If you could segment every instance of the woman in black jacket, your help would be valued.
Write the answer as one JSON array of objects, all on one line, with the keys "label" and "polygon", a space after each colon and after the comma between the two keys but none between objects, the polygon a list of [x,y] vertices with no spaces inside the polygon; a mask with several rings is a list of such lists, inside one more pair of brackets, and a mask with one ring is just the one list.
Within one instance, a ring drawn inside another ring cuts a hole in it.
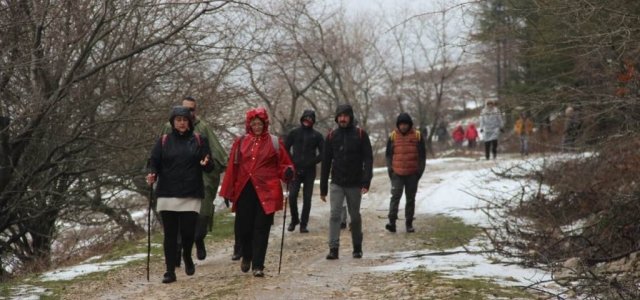
[{"label": "woman in black jacket", "polygon": [[150,159],[150,172],[147,178],[148,182],[152,183],[156,181],[156,176],[159,176],[157,187],[157,209],[162,217],[164,233],[164,241],[163,241],[166,269],[162,283],[170,283],[176,281],[175,269],[176,265],[177,242],[178,230],[182,237],[183,258],[185,263],[185,272],[189,277],[195,273],[195,267],[191,255],[194,240],[196,224],[201,205],[201,201],[204,197],[204,188],[202,176],[202,172],[210,172],[215,168],[210,159],[211,151],[206,138],[193,133],[193,123],[189,108],[182,106],[175,106],[172,111],[170,121],[172,128],[172,132],[159,138],[152,151]]}]

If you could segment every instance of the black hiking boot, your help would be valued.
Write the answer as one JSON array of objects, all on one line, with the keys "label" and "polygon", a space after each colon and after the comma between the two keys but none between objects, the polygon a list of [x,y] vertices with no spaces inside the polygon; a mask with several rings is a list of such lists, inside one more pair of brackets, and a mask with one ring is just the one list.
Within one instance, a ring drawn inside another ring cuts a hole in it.
[{"label": "black hiking boot", "polygon": [[183,258],[185,267],[185,274],[189,276],[191,276],[195,274],[195,265],[190,255],[188,256],[185,255]]},{"label": "black hiking boot", "polygon": [[196,249],[196,256],[198,260],[203,260],[205,259],[207,254],[206,249],[204,242],[205,241],[199,240],[201,241],[195,241]]},{"label": "black hiking boot", "polygon": [[359,259],[362,258],[363,254],[362,249],[362,245],[354,245],[353,256],[353,258]]},{"label": "black hiking boot", "polygon": [[256,277],[264,277],[265,275],[264,276],[264,271],[261,269],[255,269],[257,270],[253,270],[253,276]]},{"label": "black hiking boot", "polygon": [[406,230],[408,233],[412,233],[416,231],[415,230],[413,226],[412,225],[412,220],[407,220],[406,223]]},{"label": "black hiking boot", "polygon": [[300,228],[300,233],[309,233],[308,229],[307,229],[306,225],[301,225]]},{"label": "black hiking boot", "polygon": [[287,230],[290,232],[294,231],[297,224],[298,226],[299,222],[300,221],[294,221],[292,222],[288,225]]},{"label": "black hiking boot", "polygon": [[166,284],[171,283],[176,281],[176,276],[174,272],[166,272],[164,275],[163,280],[162,278],[162,283]]},{"label": "black hiking boot", "polygon": [[232,256],[232,261],[237,261],[241,259],[242,258],[242,254],[241,247],[240,245],[234,245],[234,252]]},{"label": "black hiking boot", "polygon": [[241,270],[243,273],[247,273],[250,269],[251,267],[251,260],[243,258],[241,262]]},{"label": "black hiking boot", "polygon": [[345,222],[341,222],[340,228],[342,229],[346,229],[347,228],[347,224]]},{"label": "black hiking boot", "polygon": [[338,252],[339,254],[338,248],[332,248],[329,253],[326,257],[327,260],[334,260],[339,258]]},{"label": "black hiking boot", "polygon": [[395,222],[391,221],[385,225],[386,230],[387,230],[394,233],[396,232],[396,227]]}]

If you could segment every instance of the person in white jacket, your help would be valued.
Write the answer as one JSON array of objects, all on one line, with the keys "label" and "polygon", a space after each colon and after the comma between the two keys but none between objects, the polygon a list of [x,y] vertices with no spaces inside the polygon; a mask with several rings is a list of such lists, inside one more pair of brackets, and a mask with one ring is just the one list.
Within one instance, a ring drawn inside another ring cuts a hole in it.
[{"label": "person in white jacket", "polygon": [[480,132],[483,133],[483,138],[485,146],[485,156],[488,161],[490,157],[490,149],[493,154],[493,158],[495,159],[497,155],[498,140],[500,135],[504,130],[504,124],[500,110],[496,106],[494,100],[488,100],[485,107],[482,111],[480,117]]}]

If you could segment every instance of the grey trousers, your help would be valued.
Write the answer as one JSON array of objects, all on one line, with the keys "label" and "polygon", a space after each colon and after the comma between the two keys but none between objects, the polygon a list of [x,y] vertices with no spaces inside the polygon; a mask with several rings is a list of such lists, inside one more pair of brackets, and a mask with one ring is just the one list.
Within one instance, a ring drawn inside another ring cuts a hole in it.
[{"label": "grey trousers", "polygon": [[351,220],[351,232],[353,245],[362,245],[363,236],[362,229],[362,222],[360,212],[360,208],[362,195],[360,187],[342,187],[336,184],[331,184],[329,193],[330,201],[330,206],[329,239],[328,243],[330,249],[335,249],[339,248],[340,242],[340,231],[341,216],[343,209],[343,199],[346,198],[347,206]]}]

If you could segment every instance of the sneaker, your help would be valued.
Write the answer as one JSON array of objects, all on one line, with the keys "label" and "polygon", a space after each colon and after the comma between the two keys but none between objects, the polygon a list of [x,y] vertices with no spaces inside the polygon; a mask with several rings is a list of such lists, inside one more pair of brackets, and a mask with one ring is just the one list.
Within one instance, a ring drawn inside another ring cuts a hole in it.
[{"label": "sneaker", "polygon": [[166,272],[163,277],[162,282],[162,283],[166,284],[171,283],[176,281],[176,276],[174,272]]},{"label": "sneaker", "polygon": [[234,245],[234,252],[232,256],[232,261],[237,261],[241,259],[242,258],[242,254],[241,247],[238,245]]},{"label": "sneaker", "polygon": [[253,270],[253,276],[256,277],[264,277],[264,273],[263,270],[259,269],[255,270]]},{"label": "sneaker", "polygon": [[195,274],[195,266],[193,261],[191,257],[184,257],[185,270],[185,274],[188,276],[191,276]]},{"label": "sneaker", "polygon": [[300,229],[300,233],[309,233],[309,232],[306,226],[302,226],[301,224]]}]

